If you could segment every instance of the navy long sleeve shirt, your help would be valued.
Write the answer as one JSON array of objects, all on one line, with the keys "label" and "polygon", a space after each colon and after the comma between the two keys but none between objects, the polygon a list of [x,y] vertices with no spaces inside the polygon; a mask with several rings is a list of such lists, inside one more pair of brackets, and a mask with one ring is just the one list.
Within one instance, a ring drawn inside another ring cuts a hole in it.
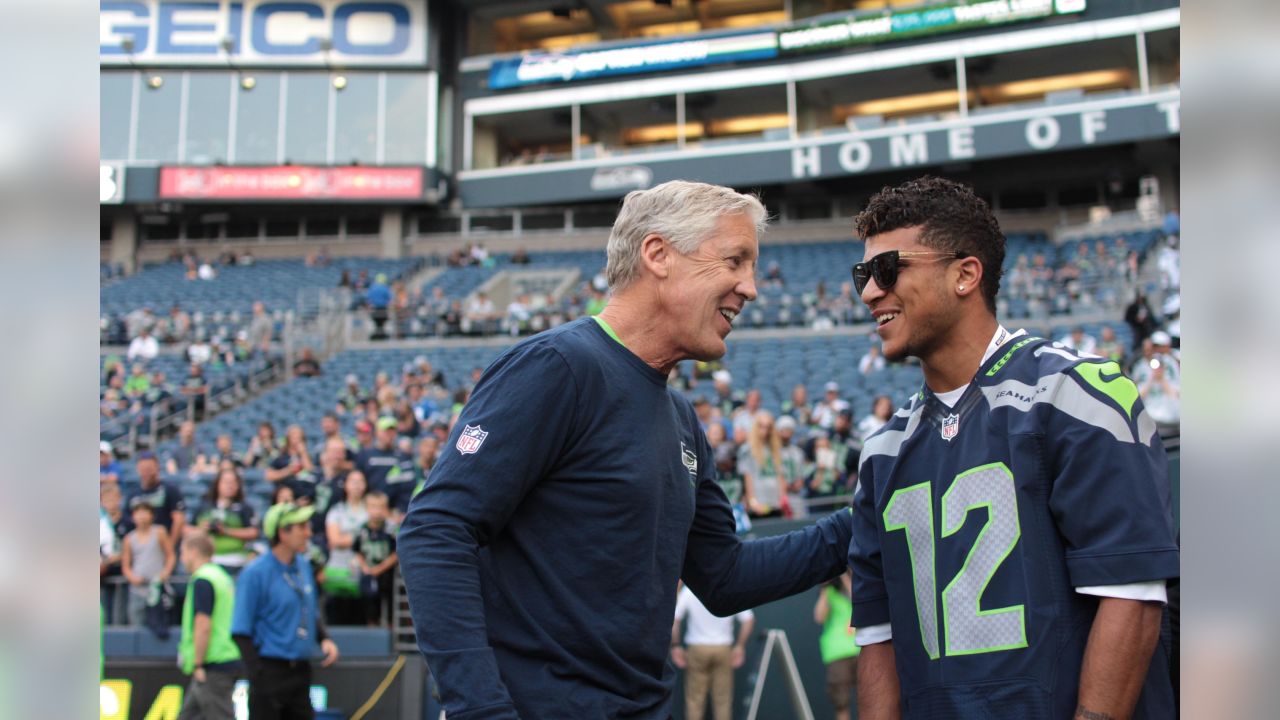
[{"label": "navy long sleeve shirt", "polygon": [[413,499],[398,542],[419,644],[438,683],[449,719],[500,718],[667,718],[675,673],[667,659],[677,580],[681,576],[711,611],[726,615],[802,591],[844,571],[850,536],[849,512],[839,512],[807,528],[785,535],[743,543],[735,534],[731,508],[715,480],[714,458],[689,402],[666,387],[665,377],[611,338],[590,318],[536,336],[510,349],[487,370],[461,416],[425,488]]}]

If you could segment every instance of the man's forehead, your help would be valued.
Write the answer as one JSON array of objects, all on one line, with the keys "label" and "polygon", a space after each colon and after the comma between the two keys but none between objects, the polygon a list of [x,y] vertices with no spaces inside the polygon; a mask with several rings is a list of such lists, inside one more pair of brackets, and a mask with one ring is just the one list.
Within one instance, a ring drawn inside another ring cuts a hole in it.
[{"label": "man's forehead", "polygon": [[748,250],[753,258],[758,256],[758,235],[756,227],[749,217],[743,214],[728,214],[720,217],[708,240],[723,245],[739,246],[742,250]]},{"label": "man's forehead", "polygon": [[923,226],[911,226],[873,235],[867,239],[865,247],[865,257],[869,259],[875,255],[891,250],[902,250],[915,249],[923,247],[921,240]]}]

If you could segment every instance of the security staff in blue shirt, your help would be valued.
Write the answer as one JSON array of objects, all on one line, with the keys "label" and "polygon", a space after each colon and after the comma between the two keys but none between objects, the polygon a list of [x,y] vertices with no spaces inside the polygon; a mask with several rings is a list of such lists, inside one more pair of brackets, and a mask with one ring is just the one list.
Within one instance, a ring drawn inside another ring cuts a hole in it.
[{"label": "security staff in blue shirt", "polygon": [[338,647],[328,636],[318,612],[317,591],[306,551],[311,534],[312,507],[283,503],[272,506],[265,515],[263,529],[271,545],[271,552],[256,559],[243,570],[237,581],[235,607],[231,631],[245,665],[251,685],[249,701],[250,717],[255,720],[314,718],[309,694],[311,677],[310,659],[317,639],[324,654],[322,666],[332,665],[339,657]]}]

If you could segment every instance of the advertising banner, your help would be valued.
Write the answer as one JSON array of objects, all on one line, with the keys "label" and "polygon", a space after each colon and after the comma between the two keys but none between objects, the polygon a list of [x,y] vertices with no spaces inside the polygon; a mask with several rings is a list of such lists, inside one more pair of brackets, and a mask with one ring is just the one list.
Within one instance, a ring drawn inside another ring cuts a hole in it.
[{"label": "advertising banner", "polygon": [[[310,696],[318,718],[346,718],[365,708],[364,720],[393,720],[422,717],[422,708],[425,665],[417,654],[376,659],[342,660],[330,669],[313,664]],[[100,683],[100,720],[144,720],[148,718],[177,718],[190,680],[178,670],[175,663],[155,660],[110,661],[106,663],[104,679]],[[248,720],[248,680],[238,679],[232,695],[237,720]]]},{"label": "advertising banner", "polygon": [[211,66],[248,65],[258,67],[291,66],[330,67],[381,66],[426,66],[426,3],[419,0],[295,0],[288,2],[264,0],[100,0],[100,63],[105,66]]},{"label": "advertising banner", "polygon": [[775,32],[767,31],[754,33],[654,42],[589,50],[548,53],[531,53],[519,57],[494,60],[489,75],[489,89],[502,89],[542,83],[564,82],[622,75],[687,69],[718,63],[772,58],[777,55]]},{"label": "advertising banner", "polygon": [[981,28],[1084,12],[1087,0],[952,0],[915,10],[891,10],[824,15],[789,28],[748,33],[695,37],[559,52],[530,52],[519,56],[495,59],[489,67],[488,86],[492,91],[538,84],[563,83],[622,75],[689,69],[715,64],[775,58],[781,56]]},{"label": "advertising banner", "polygon": [[100,204],[119,204],[123,202],[125,197],[125,170],[122,164],[116,163],[100,163]]},{"label": "advertising banner", "polygon": [[158,197],[163,199],[208,200],[313,200],[317,201],[420,200],[424,198],[423,167],[334,167],[280,166],[276,167],[164,167],[160,169]]},{"label": "advertising banner", "polygon": [[932,4],[917,10],[887,11],[879,15],[863,13],[851,14],[833,20],[829,18],[778,32],[778,44],[781,54],[825,50],[864,44],[999,25],[1085,11],[1086,0],[957,0],[949,3]]}]

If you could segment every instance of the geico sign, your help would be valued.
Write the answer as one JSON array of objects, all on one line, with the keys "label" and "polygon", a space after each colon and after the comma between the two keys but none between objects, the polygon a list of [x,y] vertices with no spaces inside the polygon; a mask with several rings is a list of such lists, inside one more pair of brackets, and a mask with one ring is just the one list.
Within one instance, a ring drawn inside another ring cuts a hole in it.
[{"label": "geico sign", "polygon": [[228,60],[263,65],[420,65],[425,63],[425,3],[411,0],[321,0],[299,1],[229,0],[181,1],[153,0],[131,1],[104,0],[100,5],[100,57],[103,64],[134,65],[157,64],[209,64],[225,66]]}]

